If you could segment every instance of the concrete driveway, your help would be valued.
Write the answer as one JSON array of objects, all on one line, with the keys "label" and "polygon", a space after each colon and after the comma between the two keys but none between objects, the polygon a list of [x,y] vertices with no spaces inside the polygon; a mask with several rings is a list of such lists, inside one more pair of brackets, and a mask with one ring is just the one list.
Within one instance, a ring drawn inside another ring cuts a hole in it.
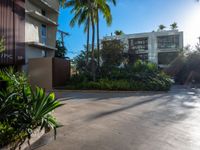
[{"label": "concrete driveway", "polygon": [[185,89],[181,87],[174,87],[169,93],[129,92],[57,92],[58,96],[63,98],[62,101],[65,105],[55,111],[55,114],[58,119],[58,121],[62,123],[63,127],[59,128],[57,132],[57,138],[54,142],[52,132],[44,136],[35,144],[38,145],[45,145],[37,149],[44,150],[200,150],[200,90],[194,89]]}]

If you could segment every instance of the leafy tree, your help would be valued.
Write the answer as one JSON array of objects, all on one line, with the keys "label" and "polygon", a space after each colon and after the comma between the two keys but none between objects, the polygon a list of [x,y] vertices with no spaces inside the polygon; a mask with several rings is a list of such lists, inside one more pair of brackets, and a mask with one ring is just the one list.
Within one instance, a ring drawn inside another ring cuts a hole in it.
[{"label": "leafy tree", "polygon": [[178,29],[178,26],[176,22],[175,22],[169,26],[172,28],[170,29],[174,30]]},{"label": "leafy tree", "polygon": [[99,38],[100,40],[99,35],[99,12],[101,12],[102,13],[104,18],[105,18],[107,25],[110,26],[112,22],[112,17],[109,4],[106,2],[110,2],[114,4],[115,6],[116,4],[116,0],[97,0],[95,1],[96,7],[96,20],[97,36],[97,46],[98,58],[97,63],[98,61],[98,69],[100,66],[100,42]]},{"label": "leafy tree", "polygon": [[161,26],[160,24],[158,30],[161,31],[162,31],[167,27],[165,26],[161,24]]},{"label": "leafy tree", "polygon": [[185,84],[195,81],[195,83],[200,83],[200,68],[198,67],[196,67],[200,65],[200,55],[199,46],[198,44],[194,50],[189,47],[187,47],[187,49],[182,51],[176,59],[171,63],[170,67],[166,70],[170,75],[175,77],[175,81],[178,83]]},{"label": "leafy tree", "polygon": [[125,33],[121,30],[117,30],[114,32],[116,36],[119,36],[124,34]]},{"label": "leafy tree", "polygon": [[[74,61],[76,66],[76,70],[77,70],[79,74],[85,74],[91,78],[92,76],[92,51],[88,51],[90,52],[87,54],[85,50],[82,50],[80,54],[74,58]],[[96,48],[94,51],[94,58],[95,56],[94,60],[95,68],[97,65],[97,58],[98,56]],[[88,55],[88,64],[86,65],[85,59],[87,56]],[[86,46],[85,47],[86,49]]]},{"label": "leafy tree", "polygon": [[57,51],[55,53],[55,57],[64,58],[65,57],[67,52],[67,48],[63,45],[62,41],[58,40],[56,41],[56,45]]},{"label": "leafy tree", "polygon": [[103,41],[102,44],[102,51],[101,49],[102,55],[101,53],[103,63],[103,67],[118,67],[123,61],[123,52],[125,45],[119,40],[113,40],[109,41]]}]

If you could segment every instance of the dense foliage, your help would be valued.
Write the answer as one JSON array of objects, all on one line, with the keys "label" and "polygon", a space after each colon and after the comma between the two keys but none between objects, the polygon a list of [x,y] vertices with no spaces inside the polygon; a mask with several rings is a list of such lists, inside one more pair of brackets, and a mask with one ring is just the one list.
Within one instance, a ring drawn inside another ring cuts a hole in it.
[{"label": "dense foliage", "polygon": [[[79,27],[80,25],[84,25],[84,30],[87,34],[87,53],[89,53],[90,34],[91,36],[92,36],[91,47],[91,55],[92,53],[91,62],[91,68],[92,72],[91,72],[93,80],[94,82],[96,79],[96,70],[98,70],[100,65],[100,28],[99,23],[100,19],[100,15],[101,13],[103,17],[107,24],[107,25],[111,25],[112,21],[112,16],[111,12],[110,3],[116,5],[116,0],[108,0],[110,1],[104,0],[59,0],[60,3],[63,8],[71,8],[71,9],[70,13],[73,14],[72,20],[70,22],[71,27],[74,27],[76,23]],[[95,33],[97,37],[97,55],[98,53],[97,61],[97,65],[96,67],[94,57],[95,43]],[[86,63],[88,64],[87,57],[86,59]],[[91,31],[92,35],[90,32]]]},{"label": "dense foliage", "polygon": [[56,46],[57,50],[55,52],[55,57],[64,58],[66,56],[67,50],[67,49],[64,45],[61,40],[57,40],[56,42]]},{"label": "dense foliage", "polygon": [[160,71],[156,65],[151,63],[145,62],[138,60],[135,64],[131,65],[126,65],[122,68],[116,67],[111,68],[110,71],[105,71],[100,72],[98,76],[98,80],[96,82],[92,81],[90,76],[87,74],[81,73],[83,74],[78,74],[72,77],[71,80],[71,84],[68,85],[68,88],[73,89],[88,89],[109,90],[131,90],[138,91],[136,90],[157,91],[165,91],[170,89],[172,82],[170,78],[164,72]]},{"label": "dense foliage", "polygon": [[55,119],[51,114],[52,111],[61,105],[55,98],[53,92],[47,95],[43,89],[37,87],[35,91],[33,91],[27,81],[26,76],[22,73],[15,73],[12,69],[8,70],[0,71],[0,78],[7,82],[7,88],[0,91],[0,148],[4,146],[9,144],[14,149],[19,146],[22,145],[25,141],[30,139],[32,134],[35,129],[40,128],[40,130],[45,129],[54,129],[56,132],[56,127],[59,127]]},{"label": "dense foliage", "polygon": [[194,50],[193,50],[189,47],[184,50],[175,60],[170,66],[167,70],[168,73],[172,76],[174,76],[176,82],[182,84],[187,84],[192,82],[193,83],[200,83],[200,47],[198,44]]},{"label": "dense foliage", "polygon": [[[129,56],[125,55],[124,52],[126,45],[120,41],[116,39],[112,40],[102,40],[101,57],[101,65],[95,70],[96,76],[95,82],[92,77],[91,52],[89,55],[88,64],[86,60],[87,54],[84,50],[75,58],[75,62],[77,73],[72,77],[70,82],[67,87],[69,89],[88,89],[111,90],[143,90],[162,91],[169,90],[171,86],[172,82],[169,76],[168,76],[158,68],[158,66],[154,64],[149,62],[144,62],[138,59],[135,63],[131,62]],[[95,52],[95,66],[97,66],[97,56]]]},{"label": "dense foliage", "polygon": [[102,45],[101,56],[103,63],[102,65],[108,67],[108,68],[113,67],[119,66],[123,61],[124,57],[123,56],[123,51],[125,47],[125,45],[119,40],[113,40],[109,41],[109,40],[107,41],[102,41]]}]

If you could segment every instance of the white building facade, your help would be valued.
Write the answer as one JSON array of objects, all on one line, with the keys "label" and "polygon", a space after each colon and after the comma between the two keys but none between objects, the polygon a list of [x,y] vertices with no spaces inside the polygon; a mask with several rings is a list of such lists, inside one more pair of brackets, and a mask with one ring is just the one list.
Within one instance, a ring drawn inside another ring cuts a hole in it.
[{"label": "white building facade", "polygon": [[183,47],[183,32],[179,32],[178,30],[169,30],[171,31],[167,31],[151,32],[147,33],[127,34],[119,36],[107,36],[102,40],[112,40],[117,39],[123,42],[126,46],[125,50],[124,48],[124,53],[126,53],[135,60],[136,59],[140,59],[152,62],[157,64],[161,67],[165,67],[171,63],[176,57],[180,51]]},{"label": "white building facade", "polygon": [[25,63],[24,70],[27,70],[28,62],[28,60],[32,58],[53,57],[55,56],[56,46],[56,36],[58,23],[59,7],[59,1],[57,0],[26,0],[25,3],[25,14],[26,12],[25,19]]}]

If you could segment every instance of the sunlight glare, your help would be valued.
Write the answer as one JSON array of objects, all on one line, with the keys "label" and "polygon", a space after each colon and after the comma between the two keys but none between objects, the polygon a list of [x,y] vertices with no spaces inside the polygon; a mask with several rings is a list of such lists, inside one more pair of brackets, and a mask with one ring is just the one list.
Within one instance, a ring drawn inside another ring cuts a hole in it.
[{"label": "sunlight glare", "polygon": [[184,28],[184,32],[185,36],[184,37],[184,41],[185,45],[191,44],[189,45],[193,46],[196,45],[198,41],[198,37],[200,37],[200,5],[196,5],[196,6],[186,13],[187,14],[185,18],[183,28]]}]

